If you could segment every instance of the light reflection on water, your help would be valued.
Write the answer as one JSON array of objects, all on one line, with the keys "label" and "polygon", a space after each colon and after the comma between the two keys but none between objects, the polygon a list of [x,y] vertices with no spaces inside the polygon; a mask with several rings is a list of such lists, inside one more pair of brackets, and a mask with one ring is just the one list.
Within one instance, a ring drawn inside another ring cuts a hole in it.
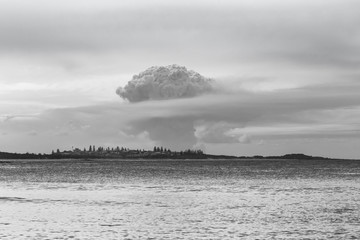
[{"label": "light reflection on water", "polygon": [[9,161],[0,161],[0,239],[176,239],[360,239],[360,161],[299,161],[269,160],[229,161],[121,161],[110,160],[82,161],[73,160],[41,161]]}]

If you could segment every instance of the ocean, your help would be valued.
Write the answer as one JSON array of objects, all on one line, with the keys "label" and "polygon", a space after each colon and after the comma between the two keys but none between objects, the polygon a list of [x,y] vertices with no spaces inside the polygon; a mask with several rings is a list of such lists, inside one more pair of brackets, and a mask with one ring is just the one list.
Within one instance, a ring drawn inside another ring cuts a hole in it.
[{"label": "ocean", "polygon": [[350,160],[107,160],[0,160],[0,239],[172,239],[356,239],[360,239],[360,161]]}]

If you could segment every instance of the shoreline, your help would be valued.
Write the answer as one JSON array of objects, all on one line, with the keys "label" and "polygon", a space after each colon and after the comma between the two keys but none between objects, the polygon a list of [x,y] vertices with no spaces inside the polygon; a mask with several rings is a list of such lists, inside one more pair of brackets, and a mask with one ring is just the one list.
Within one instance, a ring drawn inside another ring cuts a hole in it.
[{"label": "shoreline", "polygon": [[88,159],[82,158],[0,158],[0,164],[6,163],[19,162],[23,161],[24,162],[55,162],[62,161],[71,162],[71,161],[88,163],[95,162],[156,162],[201,162],[224,161],[360,161],[360,159],[346,159],[332,158],[316,159],[318,158],[310,159],[305,159],[283,158],[279,157],[278,159],[273,157],[269,158],[264,157],[262,158],[253,158],[249,157],[243,158],[197,158],[191,159],[169,158],[150,158],[146,159],[142,158],[92,158]]}]

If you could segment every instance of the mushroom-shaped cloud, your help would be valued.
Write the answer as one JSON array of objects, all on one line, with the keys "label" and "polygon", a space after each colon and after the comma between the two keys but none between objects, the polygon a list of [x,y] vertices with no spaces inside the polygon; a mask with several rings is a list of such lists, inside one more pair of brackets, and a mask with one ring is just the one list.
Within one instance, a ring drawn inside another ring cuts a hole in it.
[{"label": "mushroom-shaped cloud", "polygon": [[214,80],[204,77],[195,71],[189,70],[182,66],[176,65],[170,65],[168,66],[157,66],[151,67],[137,75],[134,75],[131,81],[130,80],[124,88],[120,87],[115,91],[119,96],[131,102],[137,102],[149,100],[156,100],[180,98],[192,97],[211,92],[214,90]]}]

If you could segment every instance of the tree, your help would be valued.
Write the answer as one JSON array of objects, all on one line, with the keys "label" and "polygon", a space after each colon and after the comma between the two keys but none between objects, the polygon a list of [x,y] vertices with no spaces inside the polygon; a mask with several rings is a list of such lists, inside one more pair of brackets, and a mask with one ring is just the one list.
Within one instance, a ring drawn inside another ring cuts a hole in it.
[{"label": "tree", "polygon": [[92,146],[90,144],[89,148],[89,152],[92,152]]}]

